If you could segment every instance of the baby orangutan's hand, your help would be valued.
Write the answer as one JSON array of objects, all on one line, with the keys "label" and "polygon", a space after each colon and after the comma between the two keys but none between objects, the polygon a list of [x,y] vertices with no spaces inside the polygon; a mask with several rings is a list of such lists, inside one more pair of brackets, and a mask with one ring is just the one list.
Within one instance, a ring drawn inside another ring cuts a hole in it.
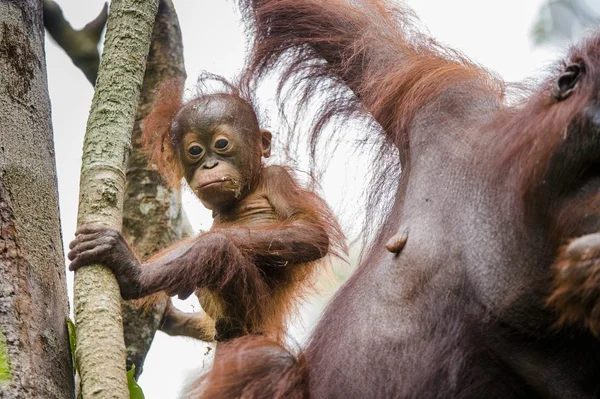
[{"label": "baby orangutan's hand", "polygon": [[97,264],[103,265],[111,269],[114,273],[118,281],[122,297],[127,300],[141,297],[140,270],[140,264],[122,236],[117,230],[100,227],[91,227],[85,226],[76,231],[76,237],[69,245],[70,251],[67,258],[71,261],[69,269],[73,271],[81,267]]}]

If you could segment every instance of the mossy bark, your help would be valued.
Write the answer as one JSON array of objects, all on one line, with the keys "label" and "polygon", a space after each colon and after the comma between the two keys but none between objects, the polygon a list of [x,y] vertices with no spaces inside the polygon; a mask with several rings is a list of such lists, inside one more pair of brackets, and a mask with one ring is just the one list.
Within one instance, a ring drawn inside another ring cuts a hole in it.
[{"label": "mossy bark", "polygon": [[[177,16],[171,0],[160,0],[158,13],[156,17],[141,95],[132,138],[132,152],[128,159],[123,216],[123,234],[133,246],[136,253],[143,259],[194,232],[182,211],[180,193],[169,188],[154,167],[149,164],[141,143],[141,125],[151,108],[154,98],[154,91],[164,81],[173,78],[185,78],[181,34]],[[122,302],[125,343],[127,348],[127,370],[135,364],[135,379],[142,373],[144,361],[157,330],[164,325],[166,314],[172,307],[167,296],[162,293],[141,302],[136,301]],[[61,8],[52,0],[44,0],[44,24],[51,35],[94,85],[100,56],[92,41],[97,40],[95,34],[101,30],[106,18],[106,6],[97,18],[81,30],[75,31],[64,17]],[[201,316],[192,313],[189,317],[195,327]],[[192,332],[200,339],[203,330]]]},{"label": "mossy bark", "polygon": [[74,396],[74,384],[67,329],[68,305],[58,203],[58,195],[49,97],[47,87],[41,0],[0,1],[0,370],[0,398],[45,399],[68,399]]},{"label": "mossy bark", "polygon": [[[127,177],[123,215],[123,234],[133,247],[138,257],[145,258],[163,249],[174,242],[180,240],[185,233],[187,224],[182,214],[180,193],[168,188],[158,172],[149,163],[140,141],[141,131],[141,123],[148,114],[154,101],[154,91],[164,81],[173,78],[185,78],[182,43],[178,19],[171,0],[161,0],[154,28],[138,109],[134,126],[132,142],[133,148],[127,164]],[[139,377],[143,369],[144,360],[163,318],[169,298],[164,294],[159,294],[148,304],[139,307],[135,302],[123,302],[123,318],[127,356],[127,366],[135,365],[135,378]]]},{"label": "mossy bark", "polygon": [[[155,17],[158,7],[158,0],[113,0],[109,14],[105,42],[85,137],[81,173],[78,225],[97,224],[119,229],[121,225],[125,182],[125,167],[131,146],[131,134],[136,114]],[[74,294],[75,320],[77,327],[77,347],[76,352],[82,383],[83,398],[129,398],[125,372],[125,349],[121,311],[121,298],[116,280],[110,270],[102,266],[91,266],[78,270],[75,274]]]}]

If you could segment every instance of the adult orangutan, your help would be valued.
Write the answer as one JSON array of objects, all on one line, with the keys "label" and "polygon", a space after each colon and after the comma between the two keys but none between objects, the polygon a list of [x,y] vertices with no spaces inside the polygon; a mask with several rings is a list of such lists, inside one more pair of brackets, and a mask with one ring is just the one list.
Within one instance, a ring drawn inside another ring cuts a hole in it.
[{"label": "adult orangutan", "polygon": [[[389,211],[361,265],[328,306],[300,358],[264,338],[245,337],[224,346],[211,371],[189,394],[210,398],[594,398],[600,397],[600,192],[600,32],[571,49],[552,74],[517,101],[507,101],[506,84],[491,73],[421,33],[411,23],[412,13],[383,0],[245,0],[246,17],[253,25],[256,34],[245,80],[253,85],[271,70],[283,67],[282,83],[290,79],[301,102],[314,95],[325,102],[311,139],[318,140],[324,121],[357,113],[370,117],[374,127],[403,170],[390,198]],[[371,189],[380,192],[382,183],[395,176],[385,162]]]},{"label": "adult orangutan", "polygon": [[[203,93],[182,104],[182,84],[174,81],[163,86],[157,95],[156,104],[144,123],[144,137],[153,161],[172,185],[178,186],[183,176],[203,204],[213,212],[213,225],[210,231],[165,250],[143,265],[136,258],[118,231],[92,226],[80,228],[70,246],[70,270],[92,264],[104,264],[114,271],[124,299],[140,298],[160,291],[186,298],[196,290],[203,309],[215,320],[216,340],[223,341],[246,334],[261,334],[277,341],[284,337],[286,318],[298,298],[310,285],[319,260],[332,251],[344,251],[344,238],[335,219],[322,199],[313,192],[301,188],[286,169],[280,166],[263,166],[261,158],[270,156],[271,133],[260,128],[254,109],[235,86],[216,76],[206,75],[203,79],[215,79],[225,86],[225,91],[207,94]],[[179,312],[168,327],[179,333],[189,328],[190,319]]]}]

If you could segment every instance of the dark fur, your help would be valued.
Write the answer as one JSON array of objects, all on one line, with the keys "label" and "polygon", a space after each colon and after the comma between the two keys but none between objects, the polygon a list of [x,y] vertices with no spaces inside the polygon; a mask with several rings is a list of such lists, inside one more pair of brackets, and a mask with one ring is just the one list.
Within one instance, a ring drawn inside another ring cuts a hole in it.
[{"label": "dark fur", "polygon": [[[217,366],[201,382],[206,392],[216,392],[216,386],[230,397],[257,398],[284,398],[272,386],[289,387],[288,381],[306,381],[306,385],[293,385],[297,396],[307,391],[313,398],[535,398],[591,398],[600,395],[600,342],[596,335],[600,314],[599,259],[565,259],[564,245],[600,230],[600,147],[600,32],[580,43],[538,87],[530,87],[508,105],[506,84],[459,53],[441,46],[415,28],[413,14],[384,0],[246,0],[241,2],[256,37],[243,82],[251,88],[276,67],[283,66],[280,93],[293,81],[291,93],[281,99],[295,98],[302,107],[314,96],[328,98],[316,116],[311,142],[314,150],[326,123],[337,117],[363,116],[371,126],[369,133],[382,134],[384,146],[391,150],[376,170],[373,191],[390,193],[389,210],[359,268],[329,305],[303,353],[304,361],[295,363],[284,348],[248,339],[220,348],[220,364],[228,364],[227,372]],[[583,65],[583,74],[571,94],[557,93],[555,86],[571,62]],[[407,244],[399,255],[389,253],[383,245],[397,232],[408,231]],[[382,186],[390,169],[402,165],[402,176],[395,186]],[[269,363],[268,369],[251,367]]]}]

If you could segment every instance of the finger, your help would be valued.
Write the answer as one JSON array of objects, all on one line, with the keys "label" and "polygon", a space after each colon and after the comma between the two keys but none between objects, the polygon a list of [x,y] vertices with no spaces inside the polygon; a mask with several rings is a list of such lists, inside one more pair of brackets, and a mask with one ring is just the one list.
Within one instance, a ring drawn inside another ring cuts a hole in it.
[{"label": "finger", "polygon": [[81,267],[101,263],[100,258],[102,253],[110,249],[110,245],[101,245],[90,250],[84,251],[76,254],[73,259],[69,266],[69,270],[74,271]]},{"label": "finger", "polygon": [[107,229],[105,227],[101,227],[97,225],[83,225],[85,226],[78,227],[75,233],[75,235],[85,234],[89,234],[97,232],[103,229]]},{"label": "finger", "polygon": [[71,261],[75,257],[80,253],[102,246],[107,246],[111,249],[111,238],[104,236],[100,236],[99,238],[89,241],[85,241],[78,243],[71,248],[72,250],[69,252],[68,257]]},{"label": "finger", "polygon": [[80,227],[76,230],[75,235],[84,234],[91,234],[105,231],[113,229],[111,229],[107,227],[98,225],[94,225],[90,224],[91,225],[85,225]]},{"label": "finger", "polygon": [[69,249],[72,249],[82,243],[96,240],[102,237],[106,237],[107,236],[106,232],[102,231],[102,232],[89,233],[81,234],[78,235],[71,241],[69,245]]},{"label": "finger", "polygon": [[123,244],[127,245],[122,236],[117,230],[103,229],[94,233],[82,234],[78,235],[69,245],[69,249],[74,249],[78,247],[81,243],[88,242],[96,241],[101,239],[106,241],[102,241],[99,243],[108,243],[114,246],[117,245]]}]

